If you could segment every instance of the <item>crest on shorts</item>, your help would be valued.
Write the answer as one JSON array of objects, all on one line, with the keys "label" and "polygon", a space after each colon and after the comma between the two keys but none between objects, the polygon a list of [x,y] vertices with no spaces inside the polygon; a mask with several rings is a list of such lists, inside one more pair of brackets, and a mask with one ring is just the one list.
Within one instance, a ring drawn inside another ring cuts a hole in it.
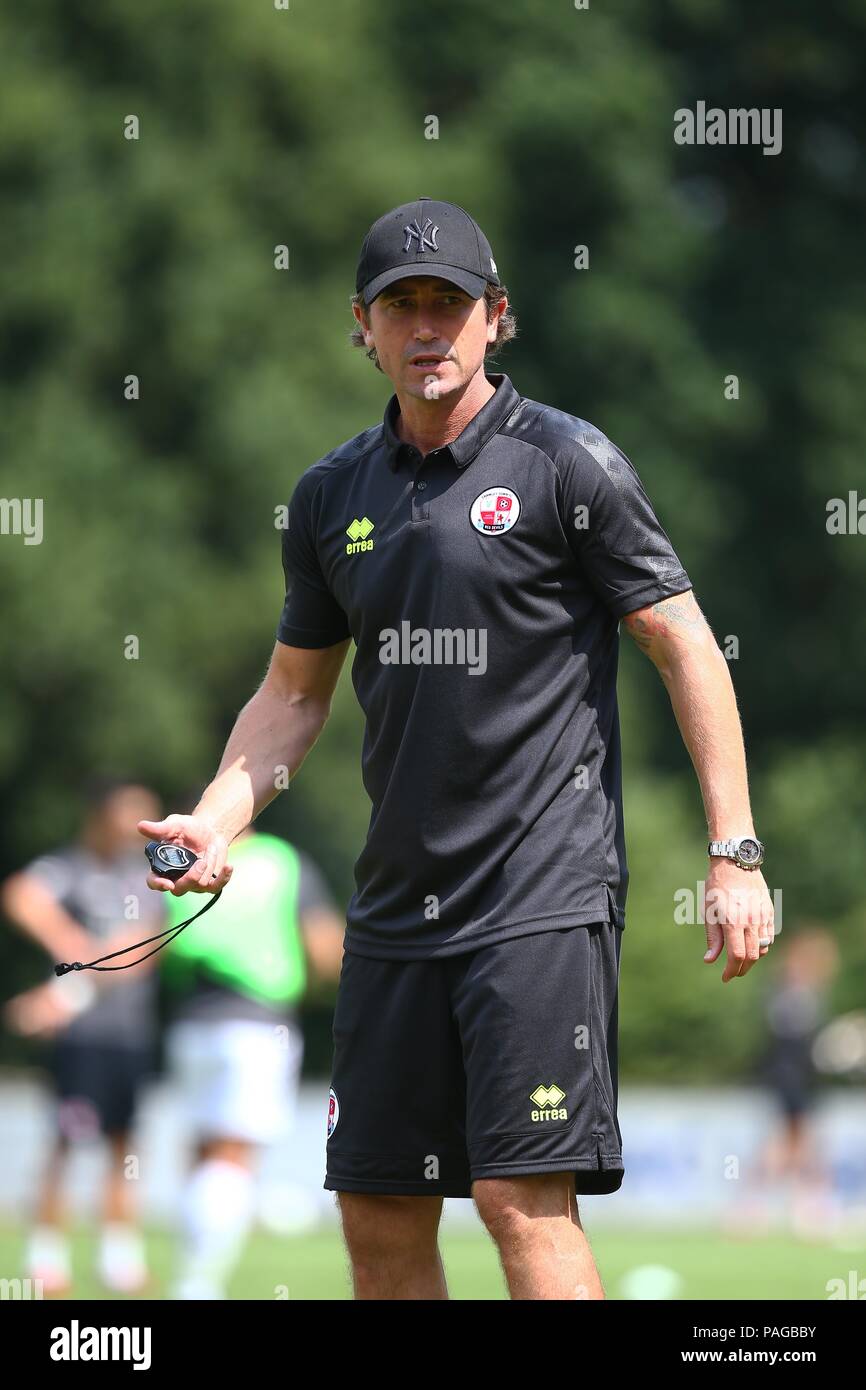
[{"label": "crest on shorts", "polygon": [[329,1094],[329,1100],[327,1130],[327,1137],[330,1138],[336,1128],[339,1118],[339,1105],[335,1090],[330,1087]]}]

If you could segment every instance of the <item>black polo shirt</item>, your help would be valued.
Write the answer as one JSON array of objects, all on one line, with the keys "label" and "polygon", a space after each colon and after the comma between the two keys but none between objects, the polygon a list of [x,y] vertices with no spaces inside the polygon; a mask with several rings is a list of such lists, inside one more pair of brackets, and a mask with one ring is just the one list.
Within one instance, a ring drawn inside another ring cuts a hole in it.
[{"label": "black polo shirt", "polygon": [[353,684],[367,719],[361,769],[372,807],[367,842],[355,866],[356,888],[348,909],[347,950],[384,958],[441,957],[526,934],[601,921],[623,925],[628,876],[622,823],[620,742],[616,690],[619,621],[625,613],[691,588],[690,580],[659,522],[631,462],[588,422],[519,395],[506,374],[488,374],[496,392],[452,443],[423,457],[396,435],[399,401],[392,395],[382,422],[342,444],[307,470],[296,485],[281,546],[288,595],[276,636],[287,645],[320,649],[354,637]]}]

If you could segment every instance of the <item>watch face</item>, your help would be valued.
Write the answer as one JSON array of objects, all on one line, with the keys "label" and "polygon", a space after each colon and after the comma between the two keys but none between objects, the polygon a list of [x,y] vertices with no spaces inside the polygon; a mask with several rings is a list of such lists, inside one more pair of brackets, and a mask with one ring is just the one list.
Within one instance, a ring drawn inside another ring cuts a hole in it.
[{"label": "watch face", "polygon": [[158,856],[163,863],[172,868],[183,868],[187,866],[188,860],[187,853],[184,849],[173,846],[161,846],[158,852]]},{"label": "watch face", "polygon": [[738,856],[745,862],[750,864],[755,863],[760,859],[760,848],[757,841],[747,838],[740,841],[738,849]]}]

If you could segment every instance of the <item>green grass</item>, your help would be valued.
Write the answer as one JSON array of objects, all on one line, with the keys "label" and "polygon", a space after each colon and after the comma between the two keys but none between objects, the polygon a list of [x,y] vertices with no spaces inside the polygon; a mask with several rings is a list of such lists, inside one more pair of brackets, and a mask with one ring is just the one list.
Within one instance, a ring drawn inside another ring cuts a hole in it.
[{"label": "green grass", "polygon": [[[728,1238],[714,1233],[588,1231],[609,1299],[622,1298],[622,1278],[637,1267],[662,1266],[679,1276],[678,1298],[706,1300],[827,1299],[825,1284],[831,1278],[847,1279],[849,1269],[866,1269],[866,1242],[858,1249],[838,1249],[830,1243],[807,1242],[783,1235],[750,1240]],[[252,1236],[233,1278],[229,1294],[235,1299],[275,1299],[280,1289],[288,1299],[336,1300],[350,1298],[349,1278],[340,1236],[335,1229],[294,1237],[279,1237],[259,1231]],[[503,1299],[507,1296],[495,1250],[484,1233],[451,1231],[443,1226],[441,1244],[452,1298],[467,1300]],[[74,1299],[107,1299],[118,1297],[105,1291],[93,1274],[95,1239],[92,1229],[80,1228],[73,1231]],[[147,1231],[148,1252],[155,1283],[150,1297],[163,1298],[172,1270],[174,1235],[153,1227]],[[8,1227],[0,1228],[0,1275],[7,1278],[21,1276],[22,1230]]]}]

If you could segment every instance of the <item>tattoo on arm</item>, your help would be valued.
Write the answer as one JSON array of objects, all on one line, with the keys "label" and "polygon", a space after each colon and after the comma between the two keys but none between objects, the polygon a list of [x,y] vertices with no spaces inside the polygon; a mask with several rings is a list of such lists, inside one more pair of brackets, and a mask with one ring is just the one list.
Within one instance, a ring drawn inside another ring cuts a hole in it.
[{"label": "tattoo on arm", "polygon": [[648,624],[639,612],[626,615],[622,621],[628,631],[639,647],[646,651],[650,649],[652,642],[652,635]]},{"label": "tattoo on arm", "polygon": [[654,660],[664,656],[672,640],[699,636],[708,630],[708,625],[694,597],[693,591],[688,590],[626,615],[622,619],[623,624],[638,646]]}]

